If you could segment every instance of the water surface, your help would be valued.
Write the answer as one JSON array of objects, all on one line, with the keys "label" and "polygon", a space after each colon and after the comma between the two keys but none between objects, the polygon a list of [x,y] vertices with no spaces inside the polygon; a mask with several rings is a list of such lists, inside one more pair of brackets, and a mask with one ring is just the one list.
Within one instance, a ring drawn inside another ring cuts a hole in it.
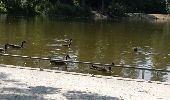
[{"label": "water surface", "polygon": [[[109,64],[113,62],[116,64],[123,64],[135,67],[153,68],[158,69],[163,69],[170,70],[170,23],[168,22],[160,23],[140,21],[99,21],[77,20],[66,20],[54,18],[40,17],[42,16],[28,18],[19,16],[15,17],[11,17],[4,15],[0,15],[0,46],[3,47],[5,43],[21,44],[22,41],[27,41],[23,49],[19,50],[9,48],[6,53],[23,55],[31,56],[48,57],[63,57],[67,55],[67,54],[71,56],[73,60],[87,61],[96,62],[104,64],[108,63]],[[86,73],[108,75],[117,75],[123,77],[139,79],[151,80],[158,81],[170,81],[170,74],[168,73],[152,71],[148,71],[132,69],[114,68],[112,69],[112,73],[105,72],[101,72],[89,69],[89,65],[69,63],[64,66],[59,66],[53,65],[48,61],[40,61],[27,59],[6,57],[1,57],[0,63],[5,64],[10,64],[22,66],[35,67],[39,64],[41,66],[45,68],[52,68],[57,70],[72,71]],[[60,46],[66,42],[60,41],[61,40],[73,38],[72,44],[70,47],[66,47]],[[137,47],[140,49],[138,53],[133,52],[133,47]]]}]

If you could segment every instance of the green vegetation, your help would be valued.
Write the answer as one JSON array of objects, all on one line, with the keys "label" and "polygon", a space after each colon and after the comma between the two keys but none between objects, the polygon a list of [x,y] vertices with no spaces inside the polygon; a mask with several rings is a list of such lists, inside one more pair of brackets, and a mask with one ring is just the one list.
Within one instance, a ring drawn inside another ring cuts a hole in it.
[{"label": "green vegetation", "polygon": [[118,16],[124,16],[126,12],[127,13],[168,13],[169,11],[169,6],[168,0],[0,0],[0,13],[17,14],[28,15],[32,15],[41,14],[48,15],[67,16],[73,16],[86,17],[91,16],[91,11],[97,11],[97,12],[111,17]]},{"label": "green vegetation", "polygon": [[7,12],[5,5],[1,0],[0,2],[0,13],[4,13]]}]

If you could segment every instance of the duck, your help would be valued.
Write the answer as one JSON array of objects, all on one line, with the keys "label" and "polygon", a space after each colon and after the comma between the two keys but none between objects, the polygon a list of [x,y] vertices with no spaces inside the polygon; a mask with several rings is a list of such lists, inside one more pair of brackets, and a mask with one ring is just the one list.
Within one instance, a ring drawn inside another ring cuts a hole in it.
[{"label": "duck", "polygon": [[19,48],[17,49],[22,48],[23,48],[24,43],[26,43],[26,41],[23,41],[21,45],[9,44],[7,45],[10,47],[15,48]]},{"label": "duck", "polygon": [[70,47],[72,43],[71,42],[68,44],[62,44],[62,46],[69,47]]},{"label": "duck", "polygon": [[145,53],[142,48],[138,47],[134,47],[133,50],[134,53],[139,54],[145,54]]},{"label": "duck", "polygon": [[[90,68],[91,69],[92,69],[100,71],[105,71],[105,72],[109,71],[109,73],[112,69],[110,65],[108,68],[108,69],[104,66],[98,65],[94,65],[92,64]],[[112,63],[113,66],[116,64]]]},{"label": "duck", "polygon": [[138,52],[138,48],[136,47],[134,47],[133,50],[134,52]]},{"label": "duck", "polygon": [[8,43],[7,45],[6,43],[4,48],[0,48],[0,51],[1,53],[7,51]]},{"label": "duck", "polygon": [[[56,65],[65,65],[67,63],[61,60],[64,60],[64,59],[58,58],[56,59],[52,59],[51,58],[50,63],[52,63]],[[65,57],[65,61],[66,60],[69,60],[67,59],[71,57],[68,55],[66,55]]]}]

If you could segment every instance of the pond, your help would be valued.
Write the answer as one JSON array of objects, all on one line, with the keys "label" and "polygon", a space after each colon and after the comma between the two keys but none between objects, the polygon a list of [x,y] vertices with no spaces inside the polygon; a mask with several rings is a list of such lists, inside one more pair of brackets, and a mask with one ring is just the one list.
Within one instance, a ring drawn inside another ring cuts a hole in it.
[{"label": "pond", "polygon": [[[27,41],[24,45],[23,49],[16,49],[8,48],[7,53],[12,54],[32,56],[57,58],[60,57],[70,56],[72,60],[83,61],[87,61],[105,64],[110,64],[113,62],[116,64],[121,64],[136,67],[149,68],[170,70],[170,22],[157,22],[135,21],[97,21],[78,19],[70,19],[47,17],[39,16],[26,18],[21,16],[12,16],[0,15],[0,47],[4,47],[4,44],[8,43],[17,44],[21,44],[22,41]],[[165,72],[150,71],[146,70],[142,70],[123,68],[112,68],[112,72],[103,72],[90,69],[90,65],[85,64],[71,63],[67,63],[67,65],[61,66],[51,64],[50,61],[40,61],[20,58],[8,57],[4,57],[0,56],[0,64],[10,64],[19,66],[34,67],[41,66],[44,68],[49,68],[55,70],[72,71],[76,72],[85,73],[117,76],[137,79],[141,79],[157,81],[170,81],[170,74]],[[70,47],[65,47],[61,45],[66,44],[65,39],[72,39],[72,43]],[[139,52],[134,52],[133,47],[139,48]]]}]

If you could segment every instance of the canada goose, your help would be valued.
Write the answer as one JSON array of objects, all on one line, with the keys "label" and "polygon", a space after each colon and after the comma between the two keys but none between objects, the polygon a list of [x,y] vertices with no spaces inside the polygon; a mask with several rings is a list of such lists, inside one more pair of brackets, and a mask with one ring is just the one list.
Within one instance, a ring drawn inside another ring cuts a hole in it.
[{"label": "canada goose", "polygon": [[26,41],[23,41],[21,45],[10,44],[7,46],[14,48],[23,48],[24,43],[26,43]]},{"label": "canada goose", "polygon": [[140,47],[135,47],[134,46],[133,51],[138,54],[143,54],[145,52],[142,50],[145,50]]},{"label": "canada goose", "polygon": [[65,42],[72,42],[73,39],[68,39],[70,40],[66,39]]},{"label": "canada goose", "polygon": [[62,44],[62,46],[69,47],[71,46],[71,42],[68,44]]},{"label": "canada goose", "polygon": [[0,48],[0,51],[1,53],[6,51],[7,49],[8,43],[7,45],[6,43],[4,48]]},{"label": "canada goose", "polygon": [[65,39],[64,42],[72,42],[72,39]]},{"label": "canada goose", "polygon": [[[57,58],[59,59],[52,59],[51,58],[50,63],[52,63],[56,65],[65,65],[67,63],[61,60],[65,60],[63,59]],[[66,55],[65,59],[67,60],[67,59],[71,57],[68,55]]]},{"label": "canada goose", "polygon": [[[97,70],[100,71],[111,71],[112,69],[110,65],[108,68],[108,69],[104,66],[98,65],[94,65],[92,64],[90,68],[91,69]],[[111,64],[114,65],[114,63]]]}]

